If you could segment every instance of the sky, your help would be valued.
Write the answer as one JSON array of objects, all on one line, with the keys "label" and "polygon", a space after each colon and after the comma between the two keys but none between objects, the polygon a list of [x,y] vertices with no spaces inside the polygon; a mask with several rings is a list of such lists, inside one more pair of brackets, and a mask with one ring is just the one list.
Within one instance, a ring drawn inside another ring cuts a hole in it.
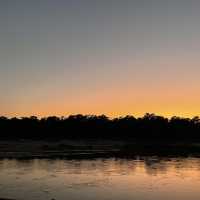
[{"label": "sky", "polygon": [[0,0],[0,114],[11,117],[18,116],[45,116],[52,115],[63,116],[80,113],[85,114],[105,114],[111,117],[129,115],[141,116],[148,112],[166,116],[176,115],[186,117],[191,117],[200,114],[200,1],[196,0],[33,0]]}]

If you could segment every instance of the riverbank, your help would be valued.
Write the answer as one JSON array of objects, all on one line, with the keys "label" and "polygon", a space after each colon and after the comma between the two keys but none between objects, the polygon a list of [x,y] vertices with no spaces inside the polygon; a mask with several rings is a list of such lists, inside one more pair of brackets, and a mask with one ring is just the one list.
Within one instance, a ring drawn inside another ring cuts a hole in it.
[{"label": "riverbank", "polygon": [[175,155],[184,156],[200,156],[200,143],[175,143],[145,142],[133,141],[97,140],[82,140],[74,141],[76,140],[53,141],[43,141],[21,140],[18,141],[0,141],[0,158],[38,158],[66,158],[70,159],[77,158],[81,159],[82,158],[114,157],[133,157],[139,155],[160,155],[171,156]]}]

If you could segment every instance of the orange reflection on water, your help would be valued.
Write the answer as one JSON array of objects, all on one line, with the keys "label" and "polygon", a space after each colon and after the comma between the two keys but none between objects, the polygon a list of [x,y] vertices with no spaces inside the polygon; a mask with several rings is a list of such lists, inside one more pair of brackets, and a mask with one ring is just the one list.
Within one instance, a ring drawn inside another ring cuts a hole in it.
[{"label": "orange reflection on water", "polygon": [[178,158],[174,159],[151,157],[145,157],[136,159],[106,159],[84,160],[39,160],[0,160],[0,197],[19,199],[25,199],[28,194],[30,200],[35,199],[73,199],[77,200],[86,199],[108,199],[110,200],[119,199],[132,200],[130,199],[151,200],[161,199],[166,200],[172,199],[183,200],[193,199],[191,200],[199,200],[200,196],[200,158]]}]

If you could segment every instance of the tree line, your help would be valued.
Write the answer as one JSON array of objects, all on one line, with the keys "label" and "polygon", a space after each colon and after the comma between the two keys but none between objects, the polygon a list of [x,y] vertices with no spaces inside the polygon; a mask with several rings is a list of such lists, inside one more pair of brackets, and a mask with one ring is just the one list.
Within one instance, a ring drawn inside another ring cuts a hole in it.
[{"label": "tree line", "polygon": [[111,119],[104,115],[97,116],[95,115],[71,115],[67,117],[60,117],[52,116],[40,119],[34,116],[18,118],[12,118],[0,117],[0,138],[3,139],[108,139],[131,140],[142,140],[146,141],[151,140],[161,140],[165,142],[169,140],[178,141],[200,141],[200,121],[199,117],[189,118],[183,118],[174,116],[169,119],[165,117],[147,113],[143,117],[125,116]]}]

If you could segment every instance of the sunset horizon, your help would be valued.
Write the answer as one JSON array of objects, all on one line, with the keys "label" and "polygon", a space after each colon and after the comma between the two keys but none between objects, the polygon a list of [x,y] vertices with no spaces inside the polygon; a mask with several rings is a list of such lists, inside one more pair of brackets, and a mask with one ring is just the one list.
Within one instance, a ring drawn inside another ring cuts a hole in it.
[{"label": "sunset horizon", "polygon": [[200,200],[200,0],[0,0],[0,200],[140,200]]},{"label": "sunset horizon", "polygon": [[141,116],[147,113],[154,113],[168,117],[174,116],[191,117],[200,115],[200,80],[199,55],[200,16],[199,11],[200,3],[196,1],[152,1],[148,2],[138,1],[92,1],[88,0],[75,2],[61,0],[48,2],[39,0],[33,1],[26,1],[14,2],[2,1],[0,8],[0,45],[0,115],[11,117],[28,116],[35,115],[39,117],[52,115],[89,114],[99,115],[103,114],[113,117],[129,115]]}]

